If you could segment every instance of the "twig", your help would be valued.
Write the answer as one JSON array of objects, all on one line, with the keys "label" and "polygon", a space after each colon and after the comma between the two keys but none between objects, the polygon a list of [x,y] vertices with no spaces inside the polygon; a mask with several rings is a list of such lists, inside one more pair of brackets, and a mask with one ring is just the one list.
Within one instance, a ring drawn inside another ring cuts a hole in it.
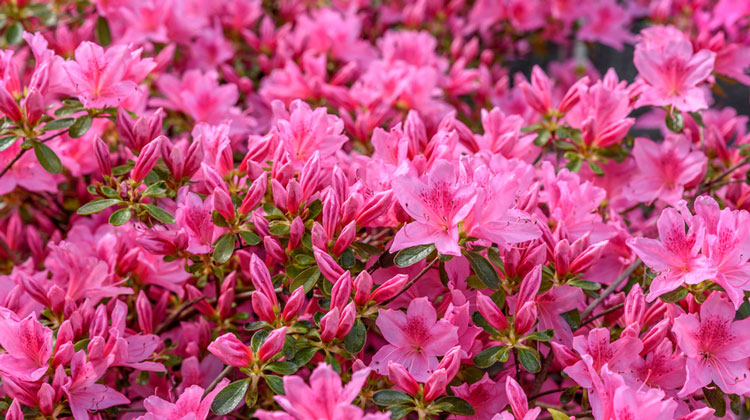
[{"label": "twig", "polygon": [[727,169],[722,173],[706,183],[699,186],[696,193],[696,197],[700,195],[702,191],[706,188],[710,188],[711,186],[741,167],[749,163],[750,163],[750,158],[746,158],[731,167]]},{"label": "twig", "polygon": [[592,302],[585,309],[581,314],[581,318],[585,319],[588,315],[612,293],[627,279],[629,278],[630,274],[642,264],[641,259],[636,259],[630,266],[626,268],[616,280],[609,286]]},{"label": "twig", "polygon": [[221,372],[211,383],[206,389],[204,392],[203,397],[204,397],[213,390],[214,390],[219,383],[222,379],[229,375],[234,368],[234,366],[226,366]]},{"label": "twig", "polygon": [[532,401],[538,398],[549,395],[566,391],[569,388],[567,387],[563,388],[558,388],[545,391],[534,394],[533,393],[531,397],[529,397],[529,401]]},{"label": "twig", "polygon": [[552,363],[554,359],[554,353],[550,347],[547,357],[545,357],[542,366],[541,371],[535,378],[530,394],[537,394],[546,380]]},{"label": "twig", "polygon": [[581,328],[587,324],[608,314],[620,309],[624,307],[624,303],[620,303],[606,310],[583,321],[576,329],[577,330]]},{"label": "twig", "polygon": [[436,257],[428,263],[413,279],[409,281],[405,287],[401,289],[398,294],[387,300],[381,304],[384,306],[390,303],[397,298],[403,293],[414,285],[423,275],[427,273],[432,266],[439,260],[439,257]]}]

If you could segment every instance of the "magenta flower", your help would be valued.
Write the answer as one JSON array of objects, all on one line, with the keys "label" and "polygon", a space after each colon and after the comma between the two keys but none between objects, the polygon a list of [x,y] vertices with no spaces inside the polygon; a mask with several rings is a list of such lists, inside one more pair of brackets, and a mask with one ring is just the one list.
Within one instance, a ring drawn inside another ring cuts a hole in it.
[{"label": "magenta flower", "polygon": [[393,182],[393,189],[401,207],[415,220],[405,226],[397,233],[391,246],[391,252],[418,245],[434,243],[439,253],[449,255],[460,255],[460,249],[458,245],[459,233],[458,223],[468,215],[476,199],[475,186],[459,180],[454,164],[441,160],[435,163],[424,179],[407,176],[397,177]]},{"label": "magenta flower", "polygon": [[399,310],[380,310],[376,323],[388,344],[380,348],[373,358],[370,366],[383,376],[388,374],[388,361],[402,365],[418,382],[424,382],[438,365],[438,356],[442,356],[454,346],[458,344],[457,327],[442,319],[438,321],[435,309],[426,297],[411,300],[406,313]]},{"label": "magenta flower", "polygon": [[735,312],[732,304],[724,299],[719,292],[715,292],[701,305],[699,314],[684,314],[675,319],[672,331],[677,339],[677,343],[687,358],[686,362],[687,378],[678,395],[685,396],[713,382],[724,392],[740,395],[750,391],[750,370],[748,366],[750,355],[750,348],[742,344],[750,341],[750,318],[735,322]]}]

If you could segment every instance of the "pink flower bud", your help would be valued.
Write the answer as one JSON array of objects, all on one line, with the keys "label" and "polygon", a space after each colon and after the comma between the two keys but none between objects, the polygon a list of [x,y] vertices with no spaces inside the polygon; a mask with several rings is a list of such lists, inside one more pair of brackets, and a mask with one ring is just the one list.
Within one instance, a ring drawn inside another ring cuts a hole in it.
[{"label": "pink flower bud", "polygon": [[356,320],[356,307],[354,303],[355,302],[351,302],[345,306],[341,312],[341,313],[336,333],[336,338],[342,339],[350,332],[353,327]]},{"label": "pink flower bud", "polygon": [[350,271],[345,271],[335,282],[332,288],[330,306],[331,308],[336,307],[343,308],[348,302],[351,295],[352,282]]},{"label": "pink flower bud", "polygon": [[45,109],[44,100],[42,94],[36,89],[32,89],[27,95],[24,102],[24,106],[26,113],[27,121],[31,126],[35,126],[44,113]]},{"label": "pink flower bud", "polygon": [[287,206],[288,198],[286,190],[282,184],[276,179],[272,179],[271,182],[273,200],[275,206],[283,212],[288,212]]},{"label": "pink flower bud", "polygon": [[344,271],[329,254],[314,246],[313,249],[314,257],[323,276],[329,281],[333,283],[344,273]]},{"label": "pink flower bud", "polygon": [[356,226],[355,222],[349,222],[342,230],[334,245],[333,250],[334,254],[338,256],[342,253],[351,245],[354,240],[356,236]]},{"label": "pink flower bud", "polygon": [[643,348],[640,354],[645,355],[652,351],[666,338],[670,328],[670,322],[667,318],[658,323],[647,332],[642,340],[643,344]]},{"label": "pink flower bud", "polygon": [[608,244],[608,240],[605,240],[592,245],[574,259],[570,266],[570,271],[575,274],[582,273],[589,269],[591,266],[599,260],[605,248]]},{"label": "pink flower bud", "polygon": [[194,307],[202,314],[210,318],[216,315],[216,312],[212,305],[208,303],[204,297],[203,293],[193,285],[188,284],[185,287],[188,293],[188,297],[192,300],[196,300]]},{"label": "pink flower bud", "polygon": [[335,338],[338,327],[339,322],[340,312],[339,308],[334,308],[321,318],[320,323],[320,330],[321,340],[324,342],[329,342]]},{"label": "pink flower bud", "polygon": [[383,283],[370,294],[370,300],[378,304],[382,303],[398,295],[407,283],[409,279],[408,275],[403,274],[399,274]]},{"label": "pink flower bud", "polygon": [[254,180],[249,189],[247,194],[243,200],[240,207],[240,214],[247,215],[260,203],[264,196],[267,188],[267,176],[265,172]]},{"label": "pink flower bud", "polygon": [[228,221],[233,221],[235,217],[234,207],[230,196],[224,189],[220,188],[215,188],[212,195],[214,209],[220,214]]},{"label": "pink flower bud", "polygon": [[190,179],[200,169],[204,154],[202,144],[202,142],[193,142],[189,146],[184,158],[184,162],[182,166],[182,171],[174,176],[179,180],[186,178]]},{"label": "pink flower bud", "polygon": [[555,269],[558,276],[563,277],[567,275],[569,270],[570,254],[570,247],[569,243],[566,239],[564,239],[556,244],[554,252],[555,264]]},{"label": "pink flower bud", "polygon": [[291,251],[297,248],[301,242],[302,237],[306,229],[303,221],[298,215],[293,221],[290,227],[289,236],[289,240],[287,248],[288,251]]},{"label": "pink flower bud", "polygon": [[271,306],[276,306],[278,302],[270,274],[267,267],[257,255],[253,254],[251,257],[249,269],[250,271],[250,277],[254,287],[264,295],[271,304]]},{"label": "pink flower bud", "polygon": [[218,358],[224,364],[237,367],[249,367],[253,362],[253,357],[251,349],[243,343],[232,333],[227,333],[214,340],[208,347],[208,351]]},{"label": "pink flower bud", "polygon": [[[5,415],[6,420],[24,420],[24,414],[19,403],[17,398],[13,398],[12,402]],[[1,91],[5,89],[0,89]]]},{"label": "pink flower bud", "polygon": [[298,213],[301,200],[302,192],[301,188],[299,184],[296,180],[293,179],[288,182],[286,190],[287,192],[287,207],[288,211],[292,214],[296,214]]},{"label": "pink flower bud", "polygon": [[417,395],[421,389],[417,382],[402,365],[388,361],[388,376],[389,380],[406,393],[412,395]]},{"label": "pink flower bud", "polygon": [[530,302],[534,302],[541,285],[542,273],[541,265],[538,265],[528,272],[522,281],[517,298],[516,307],[517,311],[523,304]]},{"label": "pink flower bud", "polygon": [[[319,182],[320,172],[320,163],[319,152],[315,151],[308,159],[300,172],[300,181],[302,193],[302,200],[305,201],[310,197],[317,188]],[[335,166],[334,171],[335,173],[336,167]]]},{"label": "pink flower bud", "polygon": [[100,172],[104,175],[111,175],[111,160],[108,147],[100,137],[96,136],[94,145],[95,151],[95,155],[99,168]]},{"label": "pink flower bud", "polygon": [[447,381],[450,382],[457,374],[461,364],[461,359],[464,352],[461,348],[461,346],[457,345],[449,350],[443,357],[443,358],[435,369],[445,369],[447,376]]},{"label": "pink flower bud", "polygon": [[318,222],[314,222],[311,233],[311,239],[313,246],[322,249],[328,249],[328,237],[323,227]]},{"label": "pink flower bud", "polygon": [[141,290],[138,295],[136,302],[136,311],[138,318],[138,323],[140,328],[143,333],[148,334],[153,333],[153,319],[152,308],[151,304],[143,290]]},{"label": "pink flower bud", "polygon": [[554,341],[551,341],[550,344],[554,353],[555,360],[559,362],[563,367],[571,366],[580,361],[580,358],[567,347]]},{"label": "pink flower bud", "polygon": [[291,322],[294,318],[298,316],[302,310],[305,302],[305,297],[304,288],[300,286],[295,290],[291,294],[289,299],[286,303],[282,312],[282,320],[286,323]]},{"label": "pink flower bud", "polygon": [[441,368],[442,369],[436,369],[430,376],[425,383],[424,392],[424,401],[428,402],[432,401],[445,394],[445,390],[448,383],[446,370]]},{"label": "pink flower bud", "polygon": [[54,406],[56,393],[54,388],[48,383],[43,383],[37,393],[39,400],[39,404],[40,410],[44,415],[49,416],[53,414],[54,410]]},{"label": "pink flower bud", "polygon": [[580,79],[572,86],[568,90],[561,101],[558,107],[558,112],[565,114],[574,106],[579,102],[582,91],[586,91],[589,81],[588,75]]},{"label": "pink flower bud", "polygon": [[286,327],[282,327],[272,331],[261,346],[258,351],[257,355],[260,361],[264,363],[270,360],[281,351],[285,343],[286,335]]},{"label": "pink flower bud", "polygon": [[267,262],[270,266],[277,263],[282,264],[287,260],[287,256],[282,247],[278,239],[272,236],[267,236],[263,238],[263,244],[265,248],[267,255]]},{"label": "pink flower bud", "polygon": [[162,135],[149,143],[143,148],[133,169],[131,172],[131,178],[134,182],[138,183],[142,182],[155,165],[160,155],[160,148],[161,142],[167,140]]},{"label": "pink flower bud", "polygon": [[491,326],[499,331],[502,331],[508,328],[509,324],[506,318],[502,313],[493,300],[489,297],[480,293],[477,293],[476,298],[477,308],[480,313],[487,321]]},{"label": "pink flower bud", "polygon": [[377,219],[386,213],[386,211],[391,205],[393,197],[393,192],[390,190],[382,192],[376,194],[367,201],[357,215],[355,219],[358,226],[367,227]]},{"label": "pink flower bud", "polygon": [[624,309],[624,318],[623,320],[625,325],[637,324],[639,328],[646,309],[646,304],[643,291],[639,284],[634,284],[626,298]]},{"label": "pink flower bud", "polygon": [[370,294],[373,285],[373,281],[371,276],[366,270],[361,272],[360,272],[354,280],[353,285],[354,285],[355,293],[354,302],[359,306],[364,306],[370,298]]},{"label": "pink flower bud", "polygon": [[337,197],[333,190],[329,189],[323,201],[322,218],[322,224],[326,232],[328,238],[333,238],[337,229],[341,207]]},{"label": "pink flower bud", "polygon": [[522,336],[531,331],[531,330],[536,322],[537,316],[537,312],[536,303],[532,301],[533,302],[527,302],[521,306],[521,307],[517,312],[514,322],[514,328],[518,336]]},{"label": "pink flower bud", "polygon": [[347,179],[346,175],[342,169],[335,165],[332,171],[331,182],[331,186],[339,201],[340,202],[344,200],[348,195],[349,183]]},{"label": "pink flower bud", "polygon": [[270,230],[269,232],[270,226],[268,220],[264,217],[261,209],[252,212],[251,218],[255,227],[256,233],[261,237],[270,236]]},{"label": "pink flower bud", "polygon": [[516,418],[525,418],[528,411],[528,400],[524,391],[518,382],[510,376],[506,376],[506,393],[513,413]]},{"label": "pink flower bud", "polygon": [[0,111],[13,121],[15,122],[19,122],[23,120],[23,116],[19,107],[12,95],[9,93],[5,87],[0,86]]},{"label": "pink flower bud", "polygon": [[217,310],[220,318],[225,319],[229,318],[232,314],[232,305],[235,300],[235,293],[233,287],[224,291],[223,291],[219,297],[217,304]]},{"label": "pink flower bud", "polygon": [[252,294],[251,301],[254,312],[258,318],[269,323],[273,323],[276,319],[276,315],[274,311],[274,306],[268,298],[261,291],[257,291]]},{"label": "pink flower bud", "polygon": [[353,222],[357,214],[362,207],[364,202],[362,195],[358,193],[353,193],[348,196],[344,202],[342,206],[340,224],[347,224]]}]

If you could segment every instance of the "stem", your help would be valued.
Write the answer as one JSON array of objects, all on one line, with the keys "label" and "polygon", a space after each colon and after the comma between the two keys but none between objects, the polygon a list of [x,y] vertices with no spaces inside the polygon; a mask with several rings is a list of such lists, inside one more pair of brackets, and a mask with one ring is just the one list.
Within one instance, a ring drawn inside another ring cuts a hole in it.
[{"label": "stem", "polygon": [[624,303],[620,303],[600,313],[589,318],[582,322],[581,323],[576,329],[577,330],[581,328],[587,324],[608,314],[620,309],[624,307]]},{"label": "stem", "polygon": [[414,278],[410,280],[407,284],[398,294],[382,303],[383,307],[390,303],[397,298],[403,293],[414,285],[422,276],[426,274],[439,259],[439,257],[436,257],[428,263]]},{"label": "stem", "polygon": [[[31,149],[22,149],[3,169],[0,173],[0,177],[4,176],[11,168],[23,155],[26,151]],[[42,144],[60,135],[68,132],[68,129],[67,129],[60,132],[50,136],[45,139],[39,140]]]},{"label": "stem", "polygon": [[549,352],[546,358],[544,358],[541,371],[535,378],[532,389],[530,393],[533,395],[538,393],[546,380],[548,376],[549,370],[554,359],[554,353],[550,347]]},{"label": "stem", "polygon": [[222,379],[226,377],[230,373],[231,373],[234,368],[234,366],[226,366],[221,372],[211,383],[206,389],[204,392],[203,397],[204,397],[214,389]]},{"label": "stem", "polygon": [[729,175],[733,172],[746,164],[750,163],[750,158],[746,158],[729,168],[719,175],[706,183],[698,187],[696,194],[696,198],[705,188],[709,188],[723,178]]},{"label": "stem", "polygon": [[609,286],[592,302],[585,309],[581,315],[581,318],[584,319],[600,304],[624,282],[636,268],[638,268],[642,263],[641,259],[636,259],[630,266],[626,268],[614,282]]}]

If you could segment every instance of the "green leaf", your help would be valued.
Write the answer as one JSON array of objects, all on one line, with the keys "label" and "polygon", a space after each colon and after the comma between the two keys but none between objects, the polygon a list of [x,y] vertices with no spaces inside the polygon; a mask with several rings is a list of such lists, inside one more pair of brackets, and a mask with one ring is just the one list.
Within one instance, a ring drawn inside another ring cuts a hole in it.
[{"label": "green leaf", "polygon": [[547,341],[552,339],[554,335],[554,332],[551,328],[546,330],[533,332],[534,333],[529,334],[522,339],[526,340]]},{"label": "green leaf", "polygon": [[585,280],[581,280],[577,279],[578,280],[573,280],[568,282],[567,284],[574,287],[578,287],[584,290],[591,290],[593,291],[601,289],[601,284],[594,282]]},{"label": "green leaf", "polygon": [[307,364],[314,357],[318,350],[317,348],[313,347],[309,347],[307,348],[301,349],[297,351],[293,360],[292,361],[298,366],[303,366]]},{"label": "green leaf", "polygon": [[568,141],[561,141],[559,140],[554,143],[557,149],[565,151],[574,151],[578,150],[577,146],[574,144]]},{"label": "green leaf", "polygon": [[427,244],[425,245],[420,245],[400,250],[396,255],[394,261],[396,266],[403,268],[413,265],[420,261],[424,260],[427,256],[435,250],[434,244]]},{"label": "green leaf", "polygon": [[98,213],[120,202],[120,200],[116,199],[99,199],[97,200],[91,201],[85,204],[78,209],[77,213],[81,215],[88,215]]},{"label": "green leaf", "polygon": [[577,155],[575,159],[571,159],[565,166],[566,168],[572,172],[576,173],[581,169],[583,161],[582,161],[581,157]]},{"label": "green leaf", "polygon": [[270,326],[267,322],[263,321],[255,321],[245,324],[245,329],[248,331],[255,331],[262,328],[270,327]]},{"label": "green leaf", "polygon": [[84,115],[77,118],[74,123],[70,127],[68,134],[70,138],[79,138],[86,134],[91,127],[93,119],[90,115]]},{"label": "green leaf", "polygon": [[693,119],[700,127],[705,128],[705,126],[701,113],[697,112],[689,112],[689,114]]},{"label": "green leaf", "polygon": [[63,168],[60,159],[52,149],[43,143],[34,141],[33,144],[33,148],[37,159],[43,168],[48,172],[54,174],[60,173]]},{"label": "green leaf", "polygon": [[304,288],[305,293],[308,293],[312,290],[319,279],[321,274],[319,269],[317,266],[313,266],[306,269],[296,276],[292,282],[290,286],[290,290],[295,290],[300,287]]},{"label": "green leaf", "polygon": [[598,163],[588,160],[587,163],[592,172],[593,172],[598,176],[604,176],[605,174],[603,169]]},{"label": "green leaf", "polygon": [[396,420],[400,419],[404,417],[413,411],[414,411],[414,407],[411,407],[402,405],[393,406],[389,407],[390,414],[391,420]]},{"label": "green leaf", "polygon": [[548,411],[552,417],[553,420],[570,420],[570,417],[566,414],[560,411],[551,408],[547,408]]},{"label": "green leaf", "polygon": [[226,263],[230,259],[234,252],[235,240],[234,236],[230,234],[225,234],[220,238],[216,244],[214,249],[213,258],[217,263],[222,264]]},{"label": "green leaf", "polygon": [[373,396],[373,400],[376,405],[387,407],[411,403],[413,401],[412,397],[405,393],[400,391],[389,389],[376,392]]},{"label": "green leaf", "polygon": [[159,196],[163,196],[166,192],[166,184],[164,181],[160,181],[150,185],[150,186],[140,194],[145,197]]},{"label": "green leaf", "polygon": [[545,130],[540,131],[534,141],[534,145],[541,147],[545,146],[548,142],[551,136],[551,132],[549,130],[543,129]]},{"label": "green leaf", "polygon": [[367,335],[367,330],[363,322],[359,319],[357,319],[354,324],[351,330],[344,339],[344,344],[346,349],[349,353],[354,354],[359,353],[362,349],[364,347]]},{"label": "green leaf", "polygon": [[10,147],[15,143],[18,138],[17,136],[12,135],[10,136],[1,137],[0,140],[0,152],[4,151]]},{"label": "green leaf", "polygon": [[501,273],[505,274],[505,269],[504,262],[500,256],[499,251],[495,245],[487,250],[487,256],[489,260]]},{"label": "green leaf", "polygon": [[130,220],[131,216],[131,212],[129,208],[121,208],[112,213],[109,219],[109,223],[115,226],[120,226],[126,223]]},{"label": "green leaf", "polygon": [[150,204],[142,204],[146,209],[149,214],[157,220],[165,224],[174,224],[175,220],[173,216],[166,211],[154,205]]},{"label": "green leaf", "polygon": [[475,356],[473,360],[476,367],[484,369],[484,368],[488,368],[493,365],[498,361],[496,356],[499,354],[503,347],[501,346],[494,346],[480,352],[480,353]]},{"label": "green leaf", "polygon": [[251,380],[247,378],[229,384],[216,395],[211,406],[212,411],[216,414],[222,416],[227,414],[234,410],[242,401],[248,389]]},{"label": "green leaf", "polygon": [[96,23],[95,31],[97,40],[99,44],[106,47],[111,43],[111,34],[109,26],[107,20],[103,17],[100,16]]},{"label": "green leaf", "polygon": [[494,289],[499,289],[500,285],[497,272],[489,261],[480,254],[473,251],[464,250],[463,253],[467,258],[473,271],[487,288]]},{"label": "green leaf", "polygon": [[260,347],[265,341],[269,334],[269,331],[265,330],[259,330],[252,336],[251,341],[251,348],[256,354]]},{"label": "green leaf", "polygon": [[266,383],[273,392],[278,395],[285,395],[285,391],[283,381],[281,377],[274,375],[265,375],[264,378]]},{"label": "green leaf", "polygon": [[283,375],[289,375],[293,374],[297,371],[298,367],[296,364],[290,361],[278,361],[269,364],[265,366],[265,370],[266,369],[276,373]]},{"label": "green leaf", "polygon": [[258,235],[251,231],[247,230],[241,230],[240,233],[241,238],[249,245],[253,246],[258,244],[261,242],[261,238]]},{"label": "green leaf", "polygon": [[435,403],[441,410],[453,414],[463,416],[471,416],[475,414],[474,410],[471,404],[461,398],[453,396],[444,396],[437,399]]},{"label": "green leaf", "polygon": [[541,365],[538,353],[534,350],[529,348],[520,347],[516,349],[519,360],[524,369],[531,373],[536,373],[540,371]]},{"label": "green leaf", "polygon": [[41,129],[46,132],[49,131],[65,129],[71,126],[76,120],[72,118],[63,118],[59,119],[53,120],[48,123]]},{"label": "green leaf", "polygon": [[661,295],[658,297],[663,301],[667,303],[673,303],[678,302],[685,298],[688,293],[688,288],[680,287],[672,291]]},{"label": "green leaf", "polygon": [[15,45],[21,42],[23,33],[24,32],[24,28],[21,22],[16,22],[9,27],[5,34],[6,40],[9,45]]},{"label": "green leaf", "polygon": [[714,416],[719,417],[723,417],[726,413],[726,402],[724,397],[724,393],[717,387],[709,388],[704,386],[703,393],[705,397],[707,405],[715,410]]},{"label": "green leaf", "polygon": [[672,110],[672,113],[668,112],[665,118],[665,122],[669,130],[676,133],[681,133],[683,129],[684,125],[684,118],[680,111],[676,110]]}]

